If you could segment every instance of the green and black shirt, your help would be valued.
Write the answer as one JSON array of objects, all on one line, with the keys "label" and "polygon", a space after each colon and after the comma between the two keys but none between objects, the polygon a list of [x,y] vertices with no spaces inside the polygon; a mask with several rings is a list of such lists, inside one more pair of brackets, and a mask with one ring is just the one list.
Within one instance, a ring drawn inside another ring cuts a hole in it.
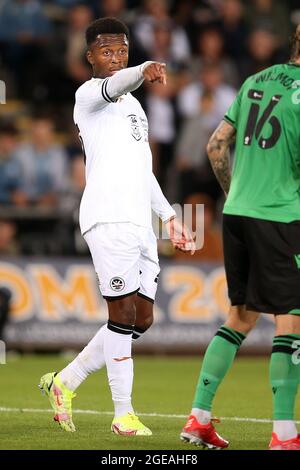
[{"label": "green and black shirt", "polygon": [[229,194],[224,207],[224,214],[240,215],[282,222],[291,222],[295,220],[300,220],[300,67],[296,64],[290,63],[273,66],[247,79],[242,86],[235,100],[223,119],[237,129],[236,140],[236,152]]}]

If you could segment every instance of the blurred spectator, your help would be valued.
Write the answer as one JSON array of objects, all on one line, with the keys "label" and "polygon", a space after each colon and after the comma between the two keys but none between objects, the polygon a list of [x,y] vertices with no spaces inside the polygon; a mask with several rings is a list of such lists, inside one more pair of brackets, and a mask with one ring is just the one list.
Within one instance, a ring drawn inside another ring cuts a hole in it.
[{"label": "blurred spectator", "polygon": [[241,0],[224,0],[221,5],[221,14],[220,27],[223,37],[226,52],[231,59],[235,60],[238,67],[239,61],[245,55],[246,49],[246,44],[248,33],[248,29],[245,17],[245,9]]},{"label": "blurred spectator", "polygon": [[[223,255],[222,238],[220,229],[216,223],[216,205],[212,198],[205,194],[195,193],[189,196],[184,202],[184,204],[192,204],[192,228],[195,233],[196,229],[197,204],[204,204],[204,245],[202,249],[197,249],[193,257],[188,254],[180,251],[175,251],[175,258],[180,260],[212,262],[218,262],[223,261]],[[198,224],[202,221],[197,220]]]},{"label": "blurred spectator", "polygon": [[127,24],[128,28],[130,26],[135,16],[134,10],[127,10],[127,4],[126,0],[98,0],[99,10],[99,17],[116,17]]},{"label": "blurred spectator", "polygon": [[93,19],[93,12],[89,7],[82,4],[80,4],[73,7],[70,11],[68,17],[68,27],[66,31],[66,63],[68,74],[78,87],[85,81],[91,79],[91,70],[85,58],[86,47],[85,38],[85,31],[86,29]]},{"label": "blurred spectator", "polygon": [[282,46],[283,44],[287,45],[291,31],[290,25],[288,8],[285,1],[279,0],[250,0],[252,1],[245,2],[247,7],[246,12],[246,16],[250,29],[255,29],[266,30],[274,33],[278,45]]},{"label": "blurred spectator", "polygon": [[193,12],[194,19],[200,28],[209,24],[213,23],[217,19],[218,15],[218,10],[223,0],[196,0],[194,6],[194,14]]},{"label": "blurred spectator", "polygon": [[6,41],[15,41],[21,43],[29,43],[46,37],[50,31],[50,25],[46,16],[44,14],[40,2],[36,0],[4,0],[1,5],[0,14],[0,39]]},{"label": "blurred spectator", "polygon": [[201,69],[207,65],[217,65],[222,71],[223,78],[224,82],[237,88],[239,84],[239,79],[236,67],[234,63],[224,52],[224,39],[221,32],[218,28],[211,26],[206,28],[198,35],[196,43],[196,51],[191,60],[190,63],[191,68],[194,78],[199,76]]},{"label": "blurred spectator", "polygon": [[[76,158],[82,154],[82,146],[79,139],[78,130],[74,124],[73,122],[68,128],[68,141],[65,147],[68,156],[68,160],[70,161]],[[82,159],[84,158],[82,155]]]},{"label": "blurred spectator", "polygon": [[196,0],[174,0],[172,3],[172,8],[171,15],[175,23],[184,30],[187,35],[189,42],[192,48],[195,42],[195,38],[199,31],[199,24],[195,20],[195,8]]},{"label": "blurred spectator", "polygon": [[203,67],[198,79],[189,84],[182,89],[178,96],[178,107],[179,111],[183,117],[187,118],[199,115],[202,111],[202,102],[201,98],[204,94],[207,96],[211,96],[211,105],[208,110],[205,111],[205,118],[207,122],[207,127],[215,128],[223,117],[228,108],[234,100],[236,93],[235,89],[227,85],[223,81],[222,69],[216,64],[211,64]]},{"label": "blurred spectator", "polygon": [[168,0],[143,0],[137,14],[135,29],[135,32],[138,38],[144,43],[145,47],[152,46],[149,44],[149,40],[152,40],[153,29],[153,24],[156,22],[165,21],[170,19],[169,10]]},{"label": "blurred spectator", "polygon": [[80,202],[85,186],[85,171],[84,158],[82,154],[77,154],[77,156],[74,156],[70,165],[70,176],[67,181],[63,196],[61,199],[61,207],[66,211],[72,213],[79,210],[79,206]]},{"label": "blurred spectator", "polygon": [[220,196],[221,192],[208,160],[206,152],[206,146],[209,138],[214,128],[218,125],[235,96],[235,90],[227,85],[222,84],[222,73],[217,64],[203,67],[200,80],[189,85],[182,90],[178,97],[179,105],[179,109],[184,117],[188,119],[184,123],[180,134],[176,154],[176,165],[179,178],[179,190],[181,203],[190,193],[200,191],[209,194],[215,201]]},{"label": "blurred spectator", "polygon": [[243,81],[249,76],[259,72],[277,62],[282,62],[278,54],[278,43],[273,33],[266,30],[257,29],[252,32],[248,38],[248,53],[241,63],[241,72]]},{"label": "blurred spectator", "polygon": [[159,84],[152,84],[147,96],[146,101],[148,113],[149,131],[149,140],[151,147],[153,158],[153,170],[163,190],[165,190],[168,169],[173,159],[173,151],[176,132],[174,103],[172,101],[176,87],[176,80],[169,77],[167,85],[163,87]]},{"label": "blurred spectator", "polygon": [[91,78],[91,69],[86,59],[86,54],[85,31],[87,27],[94,18],[92,9],[82,2],[68,8],[66,15],[66,22],[60,23],[56,25],[55,35],[53,35],[47,50],[47,66],[44,72],[44,84],[47,89],[47,99],[54,103],[58,106],[62,103],[68,103],[73,102],[75,93],[78,87],[85,81]]},{"label": "blurred spectator", "polygon": [[152,54],[150,54],[152,59],[167,64],[168,72],[168,80],[166,86],[163,87],[159,84],[146,85],[147,91],[146,102],[149,126],[149,138],[153,156],[153,163],[154,171],[161,186],[164,191],[166,190],[166,183],[168,170],[173,158],[174,144],[176,132],[176,112],[174,99],[181,84],[180,74],[181,75],[182,64],[173,58],[171,46],[173,25],[169,20],[154,23],[154,41]]},{"label": "blurred spectator", "polygon": [[[154,51],[154,44],[155,40],[154,35],[154,30],[155,24],[162,22],[167,22],[171,20],[169,13],[169,5],[167,0],[143,0],[144,11],[137,17],[133,26],[133,31],[136,38],[142,45],[144,49],[150,53]],[[190,56],[190,47],[188,38],[183,28],[179,26],[175,25],[172,31],[171,39],[170,54],[174,61],[184,62],[188,60]]]},{"label": "blurred spectator", "polygon": [[28,203],[43,206],[56,206],[60,196],[65,187],[66,182],[67,162],[67,157],[64,148],[54,141],[53,124],[51,118],[42,117],[33,119],[31,125],[29,142],[23,144],[18,150],[16,154],[22,168],[22,190],[26,193]]},{"label": "blurred spectator", "polygon": [[195,116],[186,120],[181,131],[178,142],[176,153],[176,168],[178,176],[178,194],[180,202],[184,201],[189,194],[199,191],[209,194],[216,201],[221,193],[220,188],[217,182],[208,159],[206,151],[206,146],[212,130],[209,120],[206,119],[206,115],[210,113],[214,105],[212,95],[204,92],[201,97],[201,111]]},{"label": "blurred spectator", "polygon": [[172,39],[175,28],[175,24],[169,19],[164,20],[153,22],[153,29],[152,48],[151,50],[149,44],[150,57],[154,60],[166,63],[168,67],[168,70],[177,70],[181,66],[185,65],[185,61],[180,58],[182,57],[177,57],[172,46]]},{"label": "blurred spectator", "polygon": [[17,139],[18,133],[17,129],[12,125],[9,124],[0,126],[0,204],[17,204],[22,202],[22,195],[20,190],[22,181],[21,178],[21,167],[15,155],[18,143]]},{"label": "blurred spectator", "polygon": [[[0,128],[0,203],[2,207],[6,205],[22,205],[24,198],[24,196],[20,189],[22,181],[21,178],[21,168],[15,156],[16,149],[18,144],[17,140],[18,132],[14,126],[9,124],[3,124]],[[6,220],[5,217],[0,217],[0,254],[16,254],[18,250],[15,239],[16,231],[16,227],[14,222],[10,220]],[[1,297],[0,299],[0,317],[1,315]]]},{"label": "blurred spectator", "polygon": [[43,46],[48,39],[51,31],[51,26],[47,18],[43,12],[40,3],[36,0],[4,0],[0,6],[0,55],[4,63],[10,67],[14,74],[18,89],[19,96],[28,98],[34,96],[35,88],[39,83],[41,68],[44,64]]},{"label": "blurred spectator", "polygon": [[62,238],[67,241],[64,246],[64,253],[71,253],[75,251],[79,254],[87,254],[88,248],[81,234],[78,222],[78,218],[80,202],[85,186],[85,171],[84,158],[82,154],[78,154],[71,160],[70,174],[67,183],[65,191],[61,200],[60,206],[66,215],[69,215],[69,225],[65,225],[65,227],[69,232],[69,234],[62,234]]}]

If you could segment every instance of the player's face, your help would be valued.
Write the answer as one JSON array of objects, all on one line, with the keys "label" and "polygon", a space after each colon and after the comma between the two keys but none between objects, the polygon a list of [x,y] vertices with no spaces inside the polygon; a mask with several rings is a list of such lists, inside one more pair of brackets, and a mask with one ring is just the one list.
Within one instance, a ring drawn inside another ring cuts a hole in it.
[{"label": "player's face", "polygon": [[87,55],[88,60],[93,67],[94,73],[97,77],[104,78],[112,75],[118,71],[127,67],[128,61],[128,41],[126,35],[122,34],[102,34],[97,37],[95,42],[91,45]]}]

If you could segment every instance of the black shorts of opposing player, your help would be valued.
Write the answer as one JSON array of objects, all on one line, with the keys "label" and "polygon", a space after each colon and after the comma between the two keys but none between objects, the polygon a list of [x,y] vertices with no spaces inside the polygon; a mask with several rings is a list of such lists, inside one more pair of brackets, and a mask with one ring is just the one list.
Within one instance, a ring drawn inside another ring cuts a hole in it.
[{"label": "black shorts of opposing player", "polygon": [[289,223],[276,222],[248,217],[223,214],[223,235],[225,268],[229,295],[232,305],[246,305],[247,309],[265,313],[289,314],[300,314],[300,220]]}]

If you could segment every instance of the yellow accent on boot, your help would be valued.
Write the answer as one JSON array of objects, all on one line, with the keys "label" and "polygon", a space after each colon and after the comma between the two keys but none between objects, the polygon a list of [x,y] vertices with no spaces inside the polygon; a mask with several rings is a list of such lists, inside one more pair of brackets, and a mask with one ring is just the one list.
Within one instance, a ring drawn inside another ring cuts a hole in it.
[{"label": "yellow accent on boot", "polygon": [[60,427],[64,430],[68,432],[75,432],[76,429],[72,420],[72,399],[77,395],[67,388],[61,381],[56,373],[52,372],[53,373],[48,373],[41,377],[39,387],[43,393],[47,396],[53,409],[55,413],[54,420],[59,423]]},{"label": "yellow accent on boot", "polygon": [[132,413],[128,412],[127,414],[121,417],[114,418],[112,422],[111,429],[115,434],[125,436],[151,436],[152,434],[151,430],[142,423],[137,416]]}]

